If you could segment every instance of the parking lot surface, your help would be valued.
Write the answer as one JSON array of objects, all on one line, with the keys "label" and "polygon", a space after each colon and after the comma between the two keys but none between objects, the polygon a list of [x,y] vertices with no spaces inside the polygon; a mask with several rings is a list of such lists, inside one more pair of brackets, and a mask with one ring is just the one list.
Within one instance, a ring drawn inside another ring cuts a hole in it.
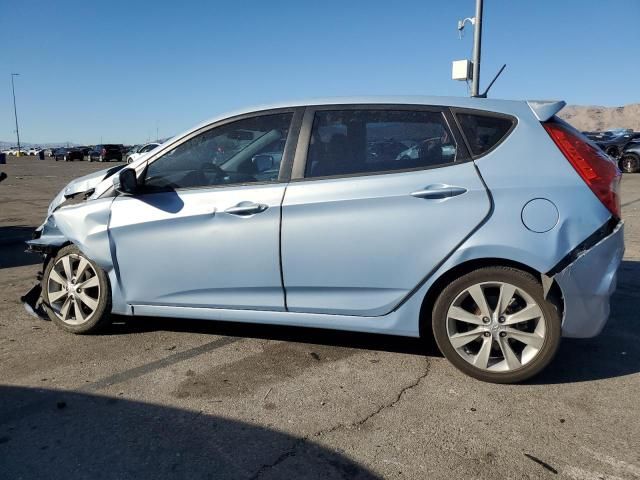
[{"label": "parking lot surface", "polygon": [[0,185],[0,478],[419,478],[554,478],[597,479],[640,478],[640,175],[626,175],[621,186],[627,248],[609,322],[600,337],[587,340],[563,340],[558,356],[547,370],[527,384],[506,386],[481,383],[459,373],[429,343],[411,339],[303,329],[151,318],[117,318],[114,326],[99,336],[75,336],[61,332],[51,323],[28,316],[18,298],[30,288],[41,265],[38,256],[23,253],[22,241],[42,222],[50,199],[71,179],[115,164],[68,163],[11,157],[0,169],[9,175]]}]

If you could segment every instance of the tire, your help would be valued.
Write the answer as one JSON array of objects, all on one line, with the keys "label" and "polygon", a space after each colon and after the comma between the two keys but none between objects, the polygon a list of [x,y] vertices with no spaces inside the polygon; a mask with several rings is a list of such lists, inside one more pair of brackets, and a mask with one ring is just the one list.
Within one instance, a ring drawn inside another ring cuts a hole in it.
[{"label": "tire", "polygon": [[[45,269],[42,281],[42,292],[44,308],[50,319],[61,329],[76,334],[88,334],[98,331],[110,323],[111,303],[111,290],[107,275],[96,263],[89,259],[74,245],[69,245],[61,249],[53,259],[49,261]],[[76,279],[79,269],[81,277]]]},{"label": "tire", "polygon": [[68,157],[65,155],[63,158],[63,159],[66,163],[68,161]]},{"label": "tire", "polygon": [[93,160],[91,155],[89,155],[88,158],[87,162],[88,160],[88,162],[92,162]]},{"label": "tire", "polygon": [[[485,267],[461,276],[444,288],[435,303],[432,315],[432,326],[435,340],[444,356],[460,371],[478,380],[495,383],[517,383],[533,377],[549,364],[557,351],[561,337],[561,319],[556,305],[544,298],[542,286],[534,276],[526,272],[508,267]],[[504,303],[499,300],[503,292],[510,298]],[[485,299],[485,305],[481,307],[474,298]]]},{"label": "tire", "polygon": [[104,160],[102,155],[100,155],[99,158],[98,162],[99,160],[99,162],[103,162]]},{"label": "tire", "polygon": [[621,170],[625,173],[637,173],[640,169],[640,157],[632,154],[625,154],[620,162],[621,166]]},{"label": "tire", "polygon": [[618,148],[614,147],[611,147],[606,150],[606,154],[612,158],[616,158],[619,156],[619,152]]}]

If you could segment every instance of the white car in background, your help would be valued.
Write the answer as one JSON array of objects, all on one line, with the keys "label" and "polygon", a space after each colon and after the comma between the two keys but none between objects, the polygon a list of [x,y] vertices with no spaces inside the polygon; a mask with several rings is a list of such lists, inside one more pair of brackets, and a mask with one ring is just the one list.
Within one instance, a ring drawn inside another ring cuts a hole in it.
[{"label": "white car in background", "polygon": [[161,144],[156,142],[146,144],[142,145],[139,149],[134,152],[129,154],[126,161],[129,164],[133,162],[143,155],[157,148]]}]

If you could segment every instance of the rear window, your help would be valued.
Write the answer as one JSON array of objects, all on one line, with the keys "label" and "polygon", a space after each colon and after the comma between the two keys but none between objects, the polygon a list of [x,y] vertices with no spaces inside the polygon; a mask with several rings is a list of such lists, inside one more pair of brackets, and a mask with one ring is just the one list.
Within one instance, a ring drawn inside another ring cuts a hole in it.
[{"label": "rear window", "polygon": [[406,110],[367,110],[320,111],[315,114],[305,173],[306,178],[343,175],[367,174],[434,167],[455,162],[457,147],[442,113],[438,111]]},{"label": "rear window", "polygon": [[495,147],[503,141],[515,123],[514,119],[509,117],[495,116],[488,116],[479,114],[457,113],[456,116],[463,132],[466,138],[473,155],[482,155]]}]

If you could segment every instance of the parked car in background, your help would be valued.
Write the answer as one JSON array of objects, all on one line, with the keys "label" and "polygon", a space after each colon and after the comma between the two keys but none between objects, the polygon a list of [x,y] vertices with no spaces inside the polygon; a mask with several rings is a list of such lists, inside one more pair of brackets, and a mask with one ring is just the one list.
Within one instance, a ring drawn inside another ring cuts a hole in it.
[{"label": "parked car in background", "polygon": [[79,149],[82,153],[83,157],[83,161],[86,158],[88,161],[89,154],[92,149],[91,147],[87,146],[82,146],[78,147],[75,148]]},{"label": "parked car in background", "polygon": [[620,165],[621,170],[626,173],[636,173],[640,172],[640,140],[636,141],[632,141],[626,145],[621,156]]},{"label": "parked car in background", "polygon": [[45,155],[48,157],[52,157],[54,149],[50,148],[46,148],[48,149],[45,149]]},{"label": "parked car in background", "polygon": [[587,137],[594,141],[606,154],[615,159],[619,159],[625,146],[633,139],[634,133],[626,129],[618,129],[604,132],[588,132]]},{"label": "parked car in background", "polygon": [[146,144],[142,145],[136,152],[127,154],[127,163],[131,163],[141,156],[147,153],[152,151],[160,145],[159,143],[153,142]]},{"label": "parked car in background", "polygon": [[31,156],[37,156],[38,154],[42,149],[41,147],[32,147],[28,149],[27,153]]},{"label": "parked car in background", "polygon": [[19,154],[21,155],[19,156],[24,156],[28,155],[28,150],[22,148],[21,147],[19,151],[17,147],[13,147],[7,151],[8,156],[9,155],[16,156]]},{"label": "parked car in background", "polygon": [[63,147],[59,148],[57,148],[53,150],[53,156],[55,160],[55,161],[64,160],[64,158],[67,153],[68,149]]},{"label": "parked car in background", "polygon": [[55,161],[72,161],[76,160],[81,161],[83,160],[83,153],[81,149],[75,148],[60,148],[54,151],[54,155]]},{"label": "parked car in background", "polygon": [[123,157],[121,149],[121,145],[117,144],[104,144],[100,145],[96,145],[88,154],[88,162],[97,161],[101,162],[114,161],[122,161]]},{"label": "parked car in background", "polygon": [[[41,282],[23,298],[35,309],[38,297],[48,317],[60,328],[73,333],[89,333],[109,324],[111,314],[191,318],[326,328],[415,337],[434,337],[445,357],[462,372],[485,381],[508,383],[525,380],[547,367],[559,347],[561,336],[584,338],[597,335],[605,325],[624,247],[619,194],[620,172],[613,161],[584,136],[556,116],[566,103],[442,97],[371,97],[279,105],[222,116],[173,139],[132,166],[110,168],[70,182],[52,201],[47,218],[26,244],[45,258]],[[399,159],[397,148],[375,148],[375,157],[369,155],[371,144],[392,137],[405,145],[423,145],[416,153]],[[87,195],[81,203],[64,205],[67,197]]]}]

